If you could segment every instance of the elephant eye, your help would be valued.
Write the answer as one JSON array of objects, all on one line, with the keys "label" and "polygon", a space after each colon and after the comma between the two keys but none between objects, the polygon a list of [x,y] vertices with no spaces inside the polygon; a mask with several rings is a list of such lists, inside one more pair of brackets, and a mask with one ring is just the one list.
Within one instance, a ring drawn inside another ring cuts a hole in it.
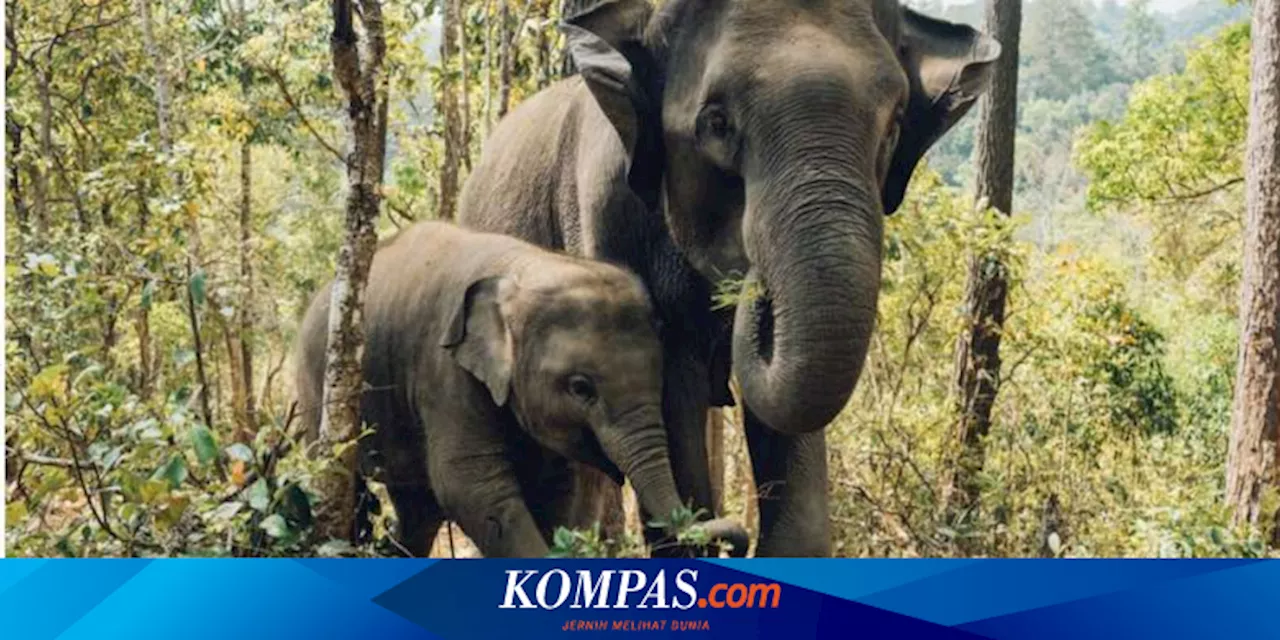
[{"label": "elephant eye", "polygon": [[581,401],[587,403],[591,403],[596,399],[597,395],[595,384],[588,376],[580,374],[573,374],[567,380],[567,389],[570,394]]},{"label": "elephant eye", "polygon": [[889,134],[886,140],[886,146],[892,147],[896,147],[897,145],[905,116],[905,109],[900,105],[895,111],[894,115],[890,123]]},{"label": "elephant eye", "polygon": [[709,136],[721,139],[726,138],[732,133],[732,129],[727,112],[720,104],[708,104],[702,111],[699,117],[698,132],[699,136]]}]

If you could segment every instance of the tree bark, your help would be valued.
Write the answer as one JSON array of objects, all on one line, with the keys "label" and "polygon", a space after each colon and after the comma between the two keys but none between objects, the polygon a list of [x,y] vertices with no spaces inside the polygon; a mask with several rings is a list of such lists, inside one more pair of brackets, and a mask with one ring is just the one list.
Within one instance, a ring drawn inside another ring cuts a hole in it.
[{"label": "tree bark", "polygon": [[1261,495],[1269,473],[1274,474],[1280,462],[1271,458],[1280,454],[1280,447],[1275,447],[1280,421],[1280,7],[1277,0],[1256,0],[1253,5],[1250,115],[1246,146],[1246,207],[1239,325],[1240,329],[1237,372],[1227,470],[1227,499],[1237,523],[1258,524]]},{"label": "tree bark", "polygon": [[439,219],[450,220],[455,219],[458,194],[462,135],[459,130],[461,122],[456,91],[456,83],[452,76],[452,65],[457,52],[458,17],[457,6],[453,0],[445,0],[442,4],[442,36],[440,62],[443,77],[440,94],[440,112],[443,119],[444,156],[440,172],[438,214]]},{"label": "tree bark", "polygon": [[497,115],[499,120],[505,116],[509,108],[512,77],[512,43],[513,39],[510,22],[510,0],[500,0],[501,4],[499,37],[500,41],[499,64],[500,68],[499,89],[499,97]]},{"label": "tree bark", "polygon": [[456,12],[458,35],[458,43],[457,52],[460,73],[459,77],[460,81],[457,92],[460,104],[461,123],[459,129],[460,140],[459,145],[462,163],[469,172],[471,165],[471,127],[469,67],[468,62],[469,43],[466,30],[467,20],[464,0],[456,0],[457,4]]},{"label": "tree bark", "polygon": [[[990,430],[992,410],[1000,382],[1000,359],[999,352],[1008,286],[1007,267],[998,255],[977,255],[970,259],[966,303],[969,324],[958,342],[956,355],[957,431],[958,457],[944,490],[949,518],[976,506],[978,497],[977,477],[984,463],[983,439]],[[1006,216],[1010,215],[1012,206],[1017,89],[1018,50],[1022,0],[989,0],[986,9],[986,28],[1001,44],[1002,54],[995,64],[990,90],[983,101],[977,136],[977,198]]]},{"label": "tree bark", "polygon": [[375,225],[381,203],[389,84],[384,62],[387,45],[379,0],[362,0],[360,4],[366,42],[362,53],[354,30],[352,0],[333,0],[334,29],[330,43],[336,75],[347,99],[352,150],[346,163],[348,191],[345,209],[345,240],[340,250],[330,303],[320,434],[321,452],[338,451],[334,458],[325,460],[316,488],[321,500],[316,513],[318,533],[326,537],[355,541],[356,508],[357,441],[361,431],[360,402],[363,389],[362,362],[364,339],[362,320],[365,288],[376,243]]},{"label": "tree bark", "polygon": [[724,437],[725,421],[723,409],[714,407],[709,410],[706,427],[707,431],[707,442],[708,460],[712,498],[711,508],[717,517],[723,515],[725,476],[725,444]]},{"label": "tree bark", "polygon": [[[196,301],[193,287],[198,270],[201,242],[198,221],[193,214],[186,212],[188,240],[186,260],[187,294],[187,312],[196,360],[200,405],[204,422],[211,429],[213,425],[212,408],[209,399],[209,383],[205,365],[199,315],[199,311],[202,301]],[[141,21],[144,49],[153,66],[154,78],[154,100],[156,108],[158,147],[162,154],[169,155],[173,150],[169,83],[164,55],[160,50],[154,34],[154,27],[149,0],[138,0]],[[175,171],[169,175],[170,188],[179,188],[183,177]]]},{"label": "tree bark", "polygon": [[494,100],[493,91],[493,47],[494,29],[492,17],[492,0],[486,0],[484,8],[485,24],[484,57],[482,69],[483,75],[483,85],[484,103],[482,135],[486,139],[493,123],[493,106]]},{"label": "tree bark", "polygon": [[138,0],[139,13],[141,21],[144,50],[152,62],[154,75],[154,100],[157,112],[158,141],[162,151],[167,152],[171,149],[172,138],[170,128],[170,108],[169,85],[163,57],[159,50],[154,34],[154,29],[149,0]]},{"label": "tree bark", "polygon": [[8,153],[8,191],[15,213],[21,235],[29,234],[29,210],[23,191],[20,164],[15,160],[21,153],[23,131],[21,126],[9,118],[5,123],[6,131],[10,145]]},{"label": "tree bark", "polygon": [[29,165],[32,172],[34,210],[38,235],[37,243],[44,243],[49,240],[50,222],[48,202],[49,168],[46,164],[52,160],[52,125],[53,111],[51,94],[52,68],[47,67],[37,72],[37,93],[41,108],[38,131],[40,157]]},{"label": "tree bark", "polygon": [[[154,80],[154,101],[156,108],[157,136],[160,150],[167,154],[172,148],[169,111],[170,105],[168,77],[163,58],[155,38],[150,4],[150,0],[138,0],[137,4],[140,17],[144,51],[152,63]],[[141,377],[140,396],[145,399],[150,395],[153,370],[150,360],[150,342],[149,309],[142,307],[139,314],[138,326],[141,366],[140,373]],[[198,373],[201,379],[201,394],[207,407],[207,392],[202,363]],[[144,201],[140,225],[145,232],[149,217]],[[188,285],[193,272],[189,255],[186,262]],[[206,409],[205,418],[209,417]],[[198,325],[195,330],[198,334]]]},{"label": "tree bark", "polygon": [[253,362],[254,358],[252,341],[253,323],[254,287],[252,273],[252,151],[250,142],[247,137],[241,144],[241,197],[239,217],[240,231],[239,256],[242,293],[238,306],[239,328],[237,338],[239,345],[239,357],[232,361],[232,367],[239,363],[240,373],[239,378],[241,385],[237,440],[249,441],[256,430],[256,413],[253,376]]},{"label": "tree bark", "polygon": [[[252,262],[253,230],[252,208],[252,132],[241,141],[240,152],[239,252],[241,295],[236,307],[238,324],[235,341],[238,353],[228,353],[230,368],[238,371],[232,377],[234,390],[237,397],[237,427],[233,436],[236,441],[245,442],[251,441],[257,430],[253,367],[254,360],[253,339],[253,326],[255,302]],[[244,0],[238,0],[236,7],[236,25],[241,42],[247,42],[250,36],[247,30],[247,12]],[[242,100],[252,104],[252,70],[246,63],[239,77]]]}]

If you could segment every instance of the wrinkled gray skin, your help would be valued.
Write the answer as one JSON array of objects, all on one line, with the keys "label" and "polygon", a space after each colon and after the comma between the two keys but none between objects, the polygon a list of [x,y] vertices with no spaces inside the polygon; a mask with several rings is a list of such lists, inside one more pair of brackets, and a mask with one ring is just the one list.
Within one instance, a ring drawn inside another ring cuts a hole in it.
[{"label": "wrinkled gray skin", "polygon": [[[879,289],[883,216],[899,207],[913,169],[926,150],[969,109],[984,88],[999,44],[970,28],[932,20],[885,0],[669,0],[656,16],[644,0],[607,0],[570,19],[565,32],[581,75],[561,82],[523,104],[496,128],[464,191],[461,223],[628,266],[646,280],[664,324],[664,408],[679,491],[700,505],[710,504],[703,415],[708,404],[725,404],[730,355],[746,407],[746,435],[761,499],[758,555],[829,555],[824,427],[844,408],[859,377],[872,332]],[[708,302],[709,283],[743,273],[765,296],[737,305],[730,338]]]},{"label": "wrinkled gray skin", "polygon": [[[403,231],[375,254],[366,295],[363,420],[376,428],[365,449],[380,455],[379,465],[398,514],[401,542],[414,556],[425,556],[444,517],[456,521],[487,557],[535,557],[547,555],[549,538],[571,499],[564,458],[600,468],[620,483],[624,475],[631,480],[645,509],[668,515],[681,506],[671,471],[661,411],[661,353],[646,292],[638,279],[618,267],[552,253],[509,237],[479,233],[429,221]],[[318,427],[331,285],[318,292],[302,325],[298,355],[298,397],[307,432],[314,440]],[[746,530],[725,520],[705,524],[709,537],[730,541],[742,554],[746,551]]]}]

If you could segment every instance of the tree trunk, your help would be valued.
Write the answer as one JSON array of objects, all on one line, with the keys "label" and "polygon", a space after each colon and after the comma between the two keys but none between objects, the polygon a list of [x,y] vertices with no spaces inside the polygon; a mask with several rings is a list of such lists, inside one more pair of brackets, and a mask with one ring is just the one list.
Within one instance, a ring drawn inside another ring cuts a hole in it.
[{"label": "tree trunk", "polygon": [[[186,259],[187,294],[187,312],[196,360],[200,404],[205,425],[212,428],[213,418],[209,397],[209,385],[204,359],[202,339],[199,318],[199,308],[203,305],[203,300],[197,300],[194,291],[194,283],[199,272],[198,268],[201,244],[198,222],[193,213],[187,213],[188,248]],[[171,106],[167,73],[164,55],[160,50],[154,34],[154,27],[149,0],[138,0],[144,49],[153,66],[154,78],[154,99],[156,107],[158,148],[164,155],[172,154],[173,146],[170,112]],[[169,176],[170,188],[180,187],[181,175],[174,172]]]},{"label": "tree trunk", "polygon": [[505,116],[510,106],[510,96],[512,77],[512,43],[513,39],[510,23],[510,0],[500,0],[501,4],[499,37],[500,41],[499,64],[500,68],[499,93],[497,116],[499,120]]},{"label": "tree trunk", "polygon": [[232,367],[239,363],[240,399],[237,440],[248,442],[256,431],[256,413],[253,376],[253,346],[252,342],[254,291],[252,272],[252,149],[248,137],[241,144],[241,195],[239,223],[240,227],[240,274],[242,293],[238,308],[239,328],[237,338],[239,345],[239,357],[232,360]]},{"label": "tree trunk", "polygon": [[[252,143],[254,130],[240,142],[239,263],[241,294],[237,304],[237,325],[234,344],[229,345],[228,362],[232,371],[233,393],[235,397],[236,428],[232,438],[239,442],[250,442],[257,431],[253,368],[254,359],[253,340],[253,326],[255,303],[252,263],[253,222],[252,217]],[[247,42],[249,38],[246,6],[244,0],[236,2],[236,25],[240,42]],[[252,105],[252,69],[243,61],[244,66],[239,77],[242,101]]]},{"label": "tree trunk", "polygon": [[362,363],[364,336],[362,321],[365,288],[376,244],[375,222],[379,213],[384,162],[389,83],[384,64],[386,42],[379,0],[361,0],[361,15],[367,41],[363,53],[359,49],[353,22],[352,0],[333,0],[334,27],[331,43],[335,74],[347,98],[352,150],[346,162],[348,190],[345,210],[345,240],[340,250],[330,303],[320,434],[322,452],[338,451],[336,458],[325,460],[315,484],[321,499],[316,512],[318,531],[322,537],[355,541],[357,501],[355,480],[358,466],[357,441],[361,430],[360,403],[363,388]]},{"label": "tree trunk", "polygon": [[[154,37],[150,4],[150,0],[138,0],[138,11],[140,16],[144,50],[152,62],[154,79],[154,100],[156,107],[156,114],[158,138],[161,149],[168,152],[171,142],[170,134],[168,82],[163,59],[159,51]],[[151,384],[154,373],[152,365],[149,317],[149,307],[140,305],[137,327],[139,339],[140,376],[139,395],[146,400],[151,394]],[[147,193],[141,193],[140,232],[145,233],[150,217],[146,203]],[[190,266],[188,261],[188,276],[190,276]]]},{"label": "tree trunk", "polygon": [[[14,121],[13,117],[6,117],[5,122],[6,134],[9,145],[7,151],[8,189],[19,227],[20,234],[24,235],[30,232],[28,204],[22,194],[21,172],[22,168],[16,160],[21,152],[23,132],[23,126]],[[14,25],[18,20],[16,13],[16,6],[6,3],[7,18],[5,26],[7,56],[5,71],[7,82],[13,82],[17,71],[20,54]]]},{"label": "tree trunk", "polygon": [[20,234],[24,235],[30,232],[28,204],[23,193],[20,164],[15,160],[21,153],[23,131],[21,126],[9,118],[5,124],[8,138],[10,145],[7,156],[10,160],[8,164],[8,191],[19,227]]},{"label": "tree trunk", "polygon": [[456,90],[456,83],[452,76],[452,67],[458,46],[457,41],[459,15],[454,0],[445,0],[442,4],[442,37],[440,63],[443,76],[439,99],[441,116],[443,120],[444,156],[440,172],[438,218],[452,221],[456,216],[456,211],[459,183],[461,148],[460,118]]},{"label": "tree trunk", "polygon": [[37,92],[41,108],[38,133],[40,157],[29,165],[32,173],[34,207],[37,229],[37,243],[49,242],[50,219],[48,203],[49,168],[45,164],[52,158],[52,125],[53,111],[51,94],[52,68],[48,67],[40,70],[37,76]]},{"label": "tree trunk", "polygon": [[[1246,208],[1239,326],[1240,330],[1237,371],[1227,472],[1227,497],[1237,523],[1258,524],[1260,500],[1269,471],[1275,473],[1277,461],[1269,459],[1280,453],[1275,443],[1280,425],[1280,3],[1276,0],[1257,0],[1253,3],[1251,89],[1246,158]],[[1269,446],[1277,452],[1268,455]]]},{"label": "tree trunk", "polygon": [[709,410],[706,428],[707,432],[707,444],[712,500],[711,507],[716,517],[722,516],[724,512],[725,460],[724,427],[725,422],[723,409],[714,407]]},{"label": "tree trunk", "polygon": [[[950,518],[976,506],[978,495],[977,476],[984,464],[983,439],[989,431],[993,406],[1000,382],[1000,360],[999,351],[1008,288],[1007,267],[998,255],[980,255],[971,257],[967,287],[966,308],[969,324],[958,342],[956,355],[957,429],[958,458],[944,487],[945,499]],[[1002,55],[996,63],[989,92],[984,99],[977,134],[977,198],[1007,216],[1011,213],[1013,189],[1019,31],[1021,20],[1021,0],[989,0],[986,10],[986,29],[1001,43]]]},{"label": "tree trunk", "polygon": [[[456,12],[458,35],[458,45],[457,49],[460,81],[457,92],[459,98],[461,119],[459,130],[460,137],[459,144],[462,163],[469,172],[471,165],[471,136],[470,87],[468,58],[469,46],[466,28],[467,23],[466,6],[464,0],[457,0]],[[463,181],[460,176],[459,182]]]},{"label": "tree trunk", "polygon": [[484,9],[485,23],[484,56],[482,71],[484,75],[483,80],[484,107],[483,116],[483,136],[486,140],[493,123],[493,105],[494,101],[493,90],[493,47],[494,29],[492,17],[492,0],[486,0]]},{"label": "tree trunk", "polygon": [[[149,319],[150,299],[149,289],[154,289],[154,281],[147,281],[142,286],[140,303],[137,307],[134,323],[138,339],[138,355],[139,361],[138,378],[136,386],[138,395],[144,400],[149,399],[151,394],[151,382],[153,377],[152,354]],[[138,213],[138,235],[141,237],[146,235],[150,219],[148,203],[148,195],[145,189],[146,181],[139,179],[135,185]]]}]

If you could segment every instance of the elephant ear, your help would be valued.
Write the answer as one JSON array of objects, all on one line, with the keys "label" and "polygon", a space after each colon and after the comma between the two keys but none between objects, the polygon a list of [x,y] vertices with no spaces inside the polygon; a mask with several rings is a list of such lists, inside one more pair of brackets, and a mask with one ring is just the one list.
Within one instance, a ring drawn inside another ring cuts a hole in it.
[{"label": "elephant ear", "polygon": [[910,83],[910,96],[903,118],[899,142],[892,158],[882,197],[885,213],[893,213],[901,203],[914,168],[924,154],[934,143],[966,114],[989,85],[994,61],[999,57],[1002,48],[993,38],[970,27],[933,19],[903,7],[899,53]]},{"label": "elephant ear", "polygon": [[654,10],[647,0],[600,0],[577,14],[567,17],[560,27],[566,38],[568,51],[586,86],[618,135],[626,151],[626,166],[629,183],[641,198],[655,197],[661,155],[659,148],[661,137],[659,64],[644,45],[644,31]]},{"label": "elephant ear", "polygon": [[509,397],[514,360],[514,345],[511,331],[503,311],[502,301],[510,298],[514,285],[507,278],[491,277],[472,282],[457,304],[439,346],[448,349],[458,364],[486,386],[498,406],[505,405]]}]

